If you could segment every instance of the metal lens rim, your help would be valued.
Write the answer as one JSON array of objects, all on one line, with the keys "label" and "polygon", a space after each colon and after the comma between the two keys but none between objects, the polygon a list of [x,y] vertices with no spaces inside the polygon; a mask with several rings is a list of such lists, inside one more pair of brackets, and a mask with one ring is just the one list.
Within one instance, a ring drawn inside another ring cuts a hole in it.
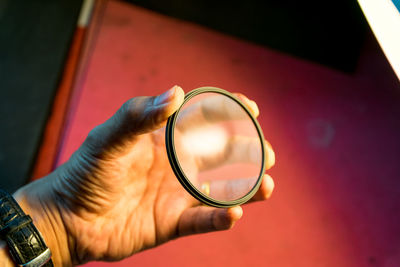
[{"label": "metal lens rim", "polygon": [[[174,173],[184,188],[194,197],[201,202],[214,207],[226,208],[240,205],[248,201],[256,193],[259,188],[263,178],[266,166],[265,157],[265,146],[263,133],[259,124],[255,117],[251,113],[251,112],[244,104],[243,102],[234,95],[222,89],[214,87],[202,87],[193,90],[186,94],[183,104],[180,107],[174,114],[169,117],[166,127],[166,148],[169,161]],[[194,186],[186,176],[177,158],[174,142],[174,131],[177,117],[182,107],[192,98],[203,93],[218,93],[226,96],[232,99],[244,109],[251,119],[256,127],[262,148],[262,166],[256,183],[252,189],[247,194],[240,198],[230,201],[221,201],[210,197],[203,193]]]}]

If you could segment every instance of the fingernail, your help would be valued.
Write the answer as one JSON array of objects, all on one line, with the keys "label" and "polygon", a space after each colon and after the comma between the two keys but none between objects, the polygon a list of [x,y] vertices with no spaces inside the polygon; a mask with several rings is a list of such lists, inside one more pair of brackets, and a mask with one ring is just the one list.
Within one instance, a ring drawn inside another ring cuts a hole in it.
[{"label": "fingernail", "polygon": [[229,229],[233,227],[236,222],[243,216],[243,211],[241,207],[240,206],[236,206],[228,209],[225,211],[224,218],[222,219],[225,225],[224,229]]},{"label": "fingernail", "polygon": [[179,86],[176,85],[170,89],[162,94],[158,96],[157,97],[154,104],[157,106],[162,104],[166,104],[166,103],[170,102]]},{"label": "fingernail", "polygon": [[238,220],[243,216],[243,210],[239,205],[238,207],[234,207],[234,213],[235,213],[234,217],[237,221]]}]

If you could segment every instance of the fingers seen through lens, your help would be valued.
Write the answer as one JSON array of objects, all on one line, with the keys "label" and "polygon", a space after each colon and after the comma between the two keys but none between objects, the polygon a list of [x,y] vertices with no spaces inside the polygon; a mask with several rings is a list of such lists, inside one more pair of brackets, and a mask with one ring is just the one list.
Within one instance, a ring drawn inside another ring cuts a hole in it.
[{"label": "fingers seen through lens", "polygon": [[[225,95],[216,93],[203,93],[192,98],[185,104],[179,115],[179,122],[176,127],[183,132],[187,129],[192,129],[201,125],[202,125],[230,120],[243,120],[248,119],[248,115],[239,104],[229,97]],[[242,94],[236,93],[234,95],[241,100],[248,109],[249,109],[253,116],[257,117],[259,114],[258,106],[255,102],[250,100]],[[195,99],[200,99],[196,103]],[[206,98],[199,98],[204,97]]]},{"label": "fingers seen through lens", "polygon": [[[221,201],[232,201],[240,198],[244,196],[252,190],[256,183],[258,177],[251,177],[249,178],[244,178],[228,180],[215,180],[202,182],[199,189],[204,194],[214,199]],[[260,186],[257,192],[250,201],[264,200],[269,198],[274,188],[274,181],[269,175],[265,174],[262,181]]]},{"label": "fingers seen through lens", "polygon": [[[197,159],[196,159],[200,171],[204,171],[216,168],[224,164],[245,163],[261,164],[261,149],[260,139],[258,138],[242,136],[235,136],[230,139],[225,147],[223,152],[214,154],[213,153],[207,154],[202,154],[196,155]],[[275,163],[275,153],[272,147],[268,141],[264,140],[265,155],[265,159],[266,169],[270,169]]]},{"label": "fingers seen through lens", "polygon": [[[226,230],[232,228],[236,221],[237,221],[242,217],[243,213],[242,207],[238,206],[226,209],[217,208],[206,206],[194,206],[184,211],[179,220],[178,227],[178,236],[182,236],[222,230]],[[269,175],[265,175],[258,191],[248,203],[251,202],[264,200],[270,197],[274,188],[274,182]]]}]

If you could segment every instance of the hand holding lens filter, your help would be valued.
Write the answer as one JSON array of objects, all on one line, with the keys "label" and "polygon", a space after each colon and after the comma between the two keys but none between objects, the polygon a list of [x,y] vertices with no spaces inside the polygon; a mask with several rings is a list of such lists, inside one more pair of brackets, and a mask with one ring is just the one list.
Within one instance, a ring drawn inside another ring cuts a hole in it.
[{"label": "hand holding lens filter", "polygon": [[249,200],[258,190],[265,171],[265,153],[263,133],[257,121],[250,111],[237,97],[222,89],[211,87],[203,87],[192,91],[185,96],[184,102],[178,111],[168,119],[166,130],[166,136],[167,154],[173,170],[179,181],[190,194],[203,203],[217,207],[230,207],[242,204]]}]

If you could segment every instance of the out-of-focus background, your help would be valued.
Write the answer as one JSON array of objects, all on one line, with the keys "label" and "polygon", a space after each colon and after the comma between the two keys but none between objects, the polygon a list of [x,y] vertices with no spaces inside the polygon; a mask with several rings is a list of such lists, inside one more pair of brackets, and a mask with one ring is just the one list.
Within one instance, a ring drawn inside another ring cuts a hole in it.
[{"label": "out-of-focus background", "polygon": [[315,1],[213,1],[208,0],[130,1],[89,1],[87,23],[77,22],[83,2],[79,0],[59,1],[40,0],[36,1],[4,0],[0,2],[0,121],[0,187],[13,191],[31,179],[41,177],[66,160],[77,149],[91,129],[111,116],[125,100],[136,96],[159,94],[177,83],[187,92],[198,87],[210,85],[245,94],[258,103],[261,114],[259,120],[265,135],[276,151],[276,165],[269,173],[275,178],[276,188],[270,201],[245,205],[243,219],[230,231],[183,238],[141,253],[118,263],[91,263],[86,266],[381,266],[400,266],[400,84],[371,31],[357,2],[344,0],[331,2]]}]

